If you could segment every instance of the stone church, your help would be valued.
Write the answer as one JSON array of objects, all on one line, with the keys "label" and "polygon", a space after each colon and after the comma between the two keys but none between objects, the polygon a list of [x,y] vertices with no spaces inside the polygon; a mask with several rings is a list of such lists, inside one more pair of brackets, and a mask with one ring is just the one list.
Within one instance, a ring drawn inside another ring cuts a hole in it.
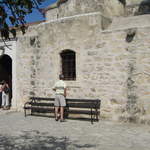
[{"label": "stone church", "polygon": [[19,35],[18,40],[13,39],[5,44],[1,41],[0,46],[0,78],[6,78],[12,86],[12,92],[11,109],[21,111],[25,102],[29,100],[29,96],[35,96],[54,97],[54,92],[51,90],[60,73],[64,75],[67,86],[67,98],[80,98],[101,99],[101,117],[113,120],[120,120],[131,121],[150,124],[150,0],[58,0],[56,3],[44,9],[46,21],[38,24],[30,25],[25,35]]}]

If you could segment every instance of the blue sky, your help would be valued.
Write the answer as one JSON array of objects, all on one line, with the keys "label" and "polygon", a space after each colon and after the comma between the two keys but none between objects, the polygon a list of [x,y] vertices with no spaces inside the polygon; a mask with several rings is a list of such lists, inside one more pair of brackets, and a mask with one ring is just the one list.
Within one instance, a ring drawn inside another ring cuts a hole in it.
[{"label": "blue sky", "polygon": [[[34,11],[33,9],[33,13],[27,16],[26,16],[25,20],[26,18],[27,23],[32,22],[34,22],[44,20],[43,15],[42,17],[42,13],[41,15],[39,11],[35,9]],[[40,8],[45,8],[49,6],[51,4],[57,1],[58,0],[44,0],[46,1],[41,4],[43,5],[40,5]]]}]

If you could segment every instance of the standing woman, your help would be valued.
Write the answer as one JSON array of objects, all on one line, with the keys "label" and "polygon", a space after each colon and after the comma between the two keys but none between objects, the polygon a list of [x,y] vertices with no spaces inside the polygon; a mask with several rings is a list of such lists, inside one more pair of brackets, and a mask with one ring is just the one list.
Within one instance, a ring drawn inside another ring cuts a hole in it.
[{"label": "standing woman", "polygon": [[0,107],[1,109],[2,101],[2,83],[0,81]]},{"label": "standing woman", "polygon": [[59,107],[60,109],[60,122],[64,122],[64,108],[66,105],[66,99],[65,101],[66,95],[66,83],[63,81],[64,77],[62,74],[60,76],[59,74],[59,79],[55,84],[53,88],[53,89],[55,92],[55,99],[54,103],[55,109],[55,120],[58,121],[59,117],[58,118],[59,111]]},{"label": "standing woman", "polygon": [[8,110],[9,108],[9,87],[7,83],[5,82],[7,81],[2,81],[2,85],[3,83],[2,88],[2,106],[4,110]]}]

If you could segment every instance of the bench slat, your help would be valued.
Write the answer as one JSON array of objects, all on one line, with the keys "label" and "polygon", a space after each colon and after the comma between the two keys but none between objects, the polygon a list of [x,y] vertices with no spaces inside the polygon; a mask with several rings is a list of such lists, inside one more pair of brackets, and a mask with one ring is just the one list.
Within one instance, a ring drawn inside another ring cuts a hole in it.
[{"label": "bench slat", "polygon": [[31,106],[25,106],[24,109],[31,109]]},{"label": "bench slat", "polygon": [[96,103],[100,101],[101,100],[96,99],[90,100],[92,99],[66,99],[67,102],[90,102],[94,103],[95,102]]},{"label": "bench slat", "polygon": [[[91,111],[89,110],[68,110],[67,112],[70,114],[91,114]],[[99,112],[92,111],[92,114],[95,115],[99,113]]]},{"label": "bench slat", "polygon": [[92,103],[67,103],[67,107],[80,108],[96,108],[98,106]]},{"label": "bench slat", "polygon": [[41,108],[37,107],[32,107],[31,110],[33,112],[46,113],[50,112],[54,112],[54,109],[52,108],[43,108],[39,107]]},{"label": "bench slat", "polygon": [[30,97],[31,100],[40,101],[44,100],[47,101],[54,101],[54,98],[50,98],[40,97]]},{"label": "bench slat", "polygon": [[54,103],[42,103],[44,102],[38,103],[33,103],[32,101],[31,105],[34,106],[42,106],[40,107],[44,106],[48,106],[46,107],[50,106],[54,106]]}]

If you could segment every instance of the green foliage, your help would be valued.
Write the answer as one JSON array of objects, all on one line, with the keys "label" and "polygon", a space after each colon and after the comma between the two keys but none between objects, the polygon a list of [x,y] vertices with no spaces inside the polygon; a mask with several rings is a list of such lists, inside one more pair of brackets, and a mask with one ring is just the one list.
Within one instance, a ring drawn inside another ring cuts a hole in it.
[{"label": "green foliage", "polygon": [[[7,40],[9,39],[10,35],[11,32],[14,37],[16,36],[16,28],[21,30],[24,35],[25,32],[25,25],[26,21],[25,20],[25,16],[31,13],[33,9],[38,9],[40,11],[39,5],[40,5],[46,0],[0,0],[0,30],[1,38]],[[11,30],[8,26],[7,20],[8,18],[12,25],[12,26]]]}]

